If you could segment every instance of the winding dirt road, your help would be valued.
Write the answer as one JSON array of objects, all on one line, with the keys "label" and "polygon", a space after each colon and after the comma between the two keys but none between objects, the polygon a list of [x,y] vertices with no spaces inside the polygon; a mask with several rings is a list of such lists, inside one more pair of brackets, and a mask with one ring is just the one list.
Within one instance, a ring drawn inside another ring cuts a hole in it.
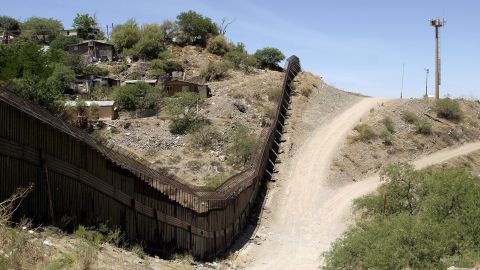
[{"label": "winding dirt road", "polygon": [[[282,176],[286,179],[272,197],[268,198],[264,208],[269,210],[268,218],[261,220],[259,234],[263,234],[265,239],[259,246],[251,243],[241,250],[238,256],[247,269],[316,269],[323,264],[321,254],[329,249],[331,243],[344,232],[350,221],[352,200],[376,190],[380,182],[378,176],[373,176],[365,180],[338,187],[327,184],[327,175],[334,156],[343,143],[350,131],[369,110],[383,100],[371,98],[365,98],[315,130],[304,143],[292,160],[289,170]],[[453,149],[446,149],[414,162],[415,167],[420,168],[480,149],[480,142],[466,145]]]}]

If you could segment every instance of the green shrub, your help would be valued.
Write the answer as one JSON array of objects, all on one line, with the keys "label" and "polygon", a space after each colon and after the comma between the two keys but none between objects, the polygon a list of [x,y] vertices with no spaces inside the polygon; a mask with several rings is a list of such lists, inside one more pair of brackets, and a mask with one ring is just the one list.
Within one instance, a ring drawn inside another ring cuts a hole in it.
[{"label": "green shrub", "polygon": [[256,57],[252,55],[248,55],[243,61],[241,66],[244,72],[247,73],[251,73],[258,65],[258,61]]},{"label": "green shrub", "polygon": [[358,136],[357,139],[361,141],[369,141],[375,138],[376,136],[376,135],[368,124],[364,123],[360,124],[359,124],[353,129],[356,130],[358,132]]},{"label": "green shrub", "polygon": [[460,104],[458,101],[448,98],[444,98],[446,99],[441,99],[437,100],[433,108],[436,113],[438,117],[444,118],[449,120],[458,121],[462,120],[464,115],[462,110],[461,109]]},{"label": "green shrub", "polygon": [[119,87],[115,93],[114,98],[115,102],[123,108],[127,110],[146,109],[151,109],[155,108],[157,102],[160,94],[157,88],[153,87],[146,83],[142,82],[139,82],[135,84],[128,84],[124,86]]},{"label": "green shrub", "polygon": [[185,118],[177,118],[179,119],[175,119],[170,123],[169,128],[170,132],[173,134],[186,134],[190,128],[191,126],[191,122],[189,119]]},{"label": "green shrub", "polygon": [[392,119],[388,116],[387,116],[385,117],[384,117],[383,121],[382,121],[387,131],[393,134],[394,132],[395,134],[395,125]]},{"label": "green shrub", "polygon": [[255,137],[249,133],[248,129],[244,126],[238,123],[233,130],[231,135],[232,143],[228,150],[229,158],[229,162],[234,165],[241,166],[245,165],[251,158],[255,148],[256,142]]},{"label": "green shrub", "polygon": [[104,100],[111,99],[113,96],[114,88],[106,86],[97,86],[93,88],[90,93],[90,98],[94,100]]},{"label": "green shrub", "polygon": [[225,173],[224,173],[211,177],[209,177],[206,182],[206,186],[216,188],[220,186],[224,183],[229,179],[229,174]]},{"label": "green shrub", "polygon": [[406,122],[412,124],[416,124],[418,121],[418,117],[413,112],[406,110],[408,111],[404,111],[402,115],[402,119]]},{"label": "green shrub", "polygon": [[424,135],[428,135],[432,134],[432,127],[431,123],[425,120],[421,120],[416,122],[417,132]]},{"label": "green shrub", "polygon": [[201,76],[206,79],[206,81],[214,80],[218,80],[224,78],[227,74],[229,70],[233,68],[233,64],[227,61],[222,61],[220,62],[211,62],[205,67],[201,70]]},{"label": "green shrub", "polygon": [[267,91],[268,100],[270,101],[274,101],[275,100],[279,97],[280,93],[280,90],[276,88],[269,88]]},{"label": "green shrub", "polygon": [[227,53],[233,49],[233,45],[228,43],[228,42],[224,36],[220,35],[212,37],[208,40],[206,48],[208,52],[221,56],[225,55]]},{"label": "green shrub", "polygon": [[249,55],[245,52],[235,50],[229,52],[224,55],[223,59],[232,63],[234,67],[234,68],[239,69],[244,62],[245,60],[248,56]]},{"label": "green shrub", "polygon": [[203,147],[207,147],[212,145],[222,140],[222,137],[218,130],[216,129],[212,126],[205,126],[200,128],[192,134],[191,139],[192,143],[197,146]]},{"label": "green shrub", "polygon": [[109,72],[110,71],[106,68],[100,67],[96,65],[87,65],[84,70],[84,74],[82,75],[92,75],[103,76],[107,76]]},{"label": "green shrub", "polygon": [[104,239],[102,234],[96,231],[91,230],[87,230],[83,225],[81,225],[74,231],[74,235],[79,238],[87,240],[90,243],[96,245],[94,246],[98,246],[102,243],[103,239]]}]

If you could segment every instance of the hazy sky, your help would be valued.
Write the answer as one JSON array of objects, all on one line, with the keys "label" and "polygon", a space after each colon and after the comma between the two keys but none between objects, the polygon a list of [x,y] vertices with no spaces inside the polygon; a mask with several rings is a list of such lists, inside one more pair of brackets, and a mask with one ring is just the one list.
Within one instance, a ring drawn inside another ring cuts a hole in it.
[{"label": "hazy sky", "polygon": [[140,23],[161,22],[166,19],[174,20],[177,14],[192,9],[217,21],[224,17],[235,20],[228,30],[227,37],[234,42],[243,41],[250,52],[266,46],[273,46],[282,50],[287,56],[294,54],[300,57],[304,69],[321,76],[329,83],[339,88],[375,96],[399,97],[402,79],[402,63],[405,63],[404,97],[420,97],[425,91],[425,67],[430,68],[429,93],[433,93],[434,71],[434,30],[429,24],[428,20],[435,17],[445,17],[447,24],[441,31],[442,77],[441,95],[449,94],[453,96],[480,97],[480,89],[476,80],[480,75],[480,54],[475,49],[480,49],[480,33],[474,21],[480,15],[480,1],[448,1],[444,0],[426,1],[350,0],[309,1],[237,0],[230,1],[208,0],[114,0],[26,0],[12,1],[0,0],[0,13],[22,19],[32,16],[54,17],[62,21],[67,29],[77,13],[95,13],[102,26],[121,23],[133,16]]}]

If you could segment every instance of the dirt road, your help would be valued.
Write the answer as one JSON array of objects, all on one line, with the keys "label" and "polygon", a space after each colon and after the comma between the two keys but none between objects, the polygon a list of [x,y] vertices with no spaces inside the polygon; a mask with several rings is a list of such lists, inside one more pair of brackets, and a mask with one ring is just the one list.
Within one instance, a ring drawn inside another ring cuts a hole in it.
[{"label": "dirt road", "polygon": [[294,157],[288,173],[283,175],[286,180],[275,194],[273,199],[267,200],[265,207],[271,210],[271,215],[260,225],[267,239],[260,245],[248,245],[238,257],[248,260],[247,268],[256,269],[313,269],[319,266],[319,251],[328,239],[329,235],[342,233],[337,227],[324,228],[324,213],[319,211],[329,198],[333,197],[336,191],[326,184],[327,173],[334,154],[343,143],[347,135],[363,115],[376,105],[380,100],[366,97],[327,123],[317,128],[305,142]]},{"label": "dirt road", "polygon": [[[266,216],[262,220],[256,237],[264,240],[257,244],[248,244],[239,254],[237,258],[246,269],[316,269],[323,263],[321,254],[329,249],[331,243],[344,232],[350,221],[352,200],[376,190],[380,182],[378,176],[373,176],[368,179],[339,187],[333,186],[327,183],[327,175],[334,155],[344,141],[347,135],[363,115],[381,101],[377,99],[365,98],[327,123],[318,127],[306,141],[294,157],[288,170],[282,177],[286,179],[274,194],[265,201]],[[453,149],[446,149],[421,159],[413,163],[417,168],[421,168],[436,163],[480,149],[480,143],[473,143]]]}]

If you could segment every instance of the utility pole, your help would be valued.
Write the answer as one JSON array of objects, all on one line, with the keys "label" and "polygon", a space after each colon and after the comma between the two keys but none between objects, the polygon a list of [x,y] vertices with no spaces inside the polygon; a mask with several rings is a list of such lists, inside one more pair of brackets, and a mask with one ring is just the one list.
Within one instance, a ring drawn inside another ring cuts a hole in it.
[{"label": "utility pole", "polygon": [[441,83],[440,74],[440,65],[439,44],[439,28],[443,27],[446,21],[438,19],[434,19],[430,20],[431,26],[435,27],[435,37],[436,41],[435,56],[435,64],[436,68],[435,75],[435,98],[439,100],[439,87]]},{"label": "utility pole", "polygon": [[403,99],[403,95],[404,79],[404,73],[405,63],[403,63],[402,68],[402,77],[401,88],[400,99]]},{"label": "utility pole", "polygon": [[427,68],[425,68],[426,76],[425,91],[425,97],[429,98],[428,97],[428,79],[429,69]]}]

